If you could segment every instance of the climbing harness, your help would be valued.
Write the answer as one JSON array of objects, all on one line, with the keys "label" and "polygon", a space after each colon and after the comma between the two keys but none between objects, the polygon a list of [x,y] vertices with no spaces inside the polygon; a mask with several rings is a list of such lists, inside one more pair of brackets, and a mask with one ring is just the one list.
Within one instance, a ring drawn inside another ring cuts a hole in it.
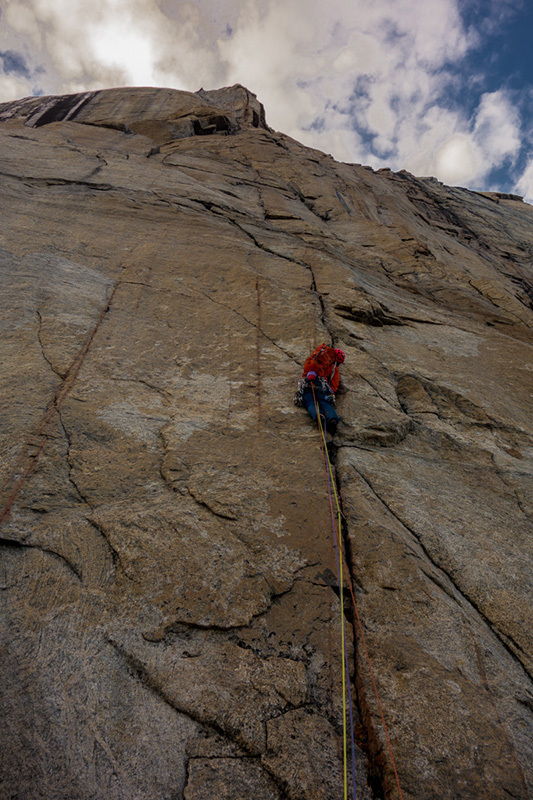
[{"label": "climbing harness", "polygon": [[296,392],[294,396],[294,404],[299,407],[304,406],[303,397],[304,393],[312,388],[314,388],[323,393],[324,397],[323,399],[330,403],[333,406],[335,406],[336,400],[335,395],[332,391],[327,380],[323,377],[317,378],[314,384],[305,378],[303,377],[299,379]]},{"label": "climbing harness", "polygon": [[[315,394],[315,387],[311,384],[319,428],[331,517],[333,538],[337,565],[337,575],[339,590],[341,618],[342,674],[343,740],[343,768],[344,800],[348,800],[348,754],[347,739],[348,735],[347,706],[348,710],[351,745],[351,759],[353,800],[356,800],[355,751],[355,744],[352,697],[349,675],[349,662],[345,631],[344,596],[344,567],[346,567],[347,581],[352,602],[358,631],[360,635],[386,739],[400,799],[403,800],[398,774],[379,695],[370,660],[351,580],[342,547],[342,522],[343,518],[326,441],[325,431],[322,421],[319,404]],[[334,502],[336,507],[336,516],[334,509]]]}]

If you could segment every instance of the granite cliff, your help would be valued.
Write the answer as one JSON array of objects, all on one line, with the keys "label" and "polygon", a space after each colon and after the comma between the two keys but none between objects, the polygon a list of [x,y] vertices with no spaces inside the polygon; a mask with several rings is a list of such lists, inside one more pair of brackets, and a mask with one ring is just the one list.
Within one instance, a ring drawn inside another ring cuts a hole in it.
[{"label": "granite cliff", "polygon": [[531,418],[533,290],[533,208],[513,196],[446,187],[434,179],[341,163],[268,128],[260,102],[241,86],[196,94],[160,89],[119,89],[61,97],[31,98],[0,106],[1,168],[2,442],[1,575],[3,614],[1,796],[19,800],[246,800],[335,800],[342,798],[340,609],[321,449],[315,427],[291,399],[305,358],[323,340],[346,351],[333,465],[342,503],[345,554],[397,771],[396,777],[354,610],[346,599],[351,678],[356,699],[355,739],[358,797],[405,800],[524,800],[533,796],[533,647],[531,617],[533,426]]}]

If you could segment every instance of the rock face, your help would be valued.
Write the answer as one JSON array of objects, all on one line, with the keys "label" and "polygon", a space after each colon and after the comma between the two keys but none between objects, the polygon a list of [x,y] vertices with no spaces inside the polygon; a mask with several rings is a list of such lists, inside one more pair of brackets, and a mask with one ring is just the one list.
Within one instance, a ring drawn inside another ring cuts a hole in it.
[{"label": "rock face", "polygon": [[[213,800],[336,800],[343,796],[340,607],[323,464],[317,430],[291,399],[307,353],[323,341],[345,349],[334,464],[344,515],[344,546],[362,628],[346,600],[350,672],[355,699],[357,797],[413,800],[522,799],[533,797],[533,647],[531,617],[533,208],[512,197],[446,187],[434,179],[340,163],[269,129],[257,99],[240,86],[211,92],[123,89],[56,98],[34,98],[0,106],[2,250],[2,496],[3,700],[1,796],[21,800]],[[387,726],[383,727],[365,646]]]}]

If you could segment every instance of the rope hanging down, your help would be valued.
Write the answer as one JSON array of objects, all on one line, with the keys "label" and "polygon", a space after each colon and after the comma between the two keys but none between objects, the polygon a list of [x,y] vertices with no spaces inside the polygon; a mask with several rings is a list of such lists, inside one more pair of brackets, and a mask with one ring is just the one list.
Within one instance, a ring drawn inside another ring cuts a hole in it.
[{"label": "rope hanging down", "polygon": [[[343,566],[346,567],[346,573],[355,616],[375,694],[393,768],[400,799],[404,800],[402,793],[393,753],[378,691],[371,664],[364,634],[347,565],[344,557],[342,545],[342,513],[327,447],[326,439],[318,402],[316,398],[313,385],[311,384],[321,439],[321,446],[325,471],[332,524],[332,532],[336,556],[341,613],[342,677],[343,707],[343,756],[344,800],[348,799],[348,763],[347,740],[346,695],[348,700],[351,746],[352,786],[353,800],[356,800],[355,751],[355,744],[353,714],[353,707],[349,674],[349,663],[345,632],[344,599],[344,573]],[[337,513],[337,524],[333,504],[334,496]]]},{"label": "rope hanging down", "polygon": [[[336,556],[337,574],[339,589],[341,617],[341,645],[343,732],[343,772],[344,800],[348,799],[348,758],[347,735],[347,705],[346,700],[348,695],[352,765],[352,786],[353,800],[356,800],[355,753],[355,743],[353,717],[353,708],[349,675],[349,666],[345,630],[344,603],[344,586],[341,534],[342,517],[336,489],[332,477],[332,471],[326,444],[325,433],[313,385],[311,384],[321,439],[321,444],[330,508],[333,541]],[[333,501],[334,495],[337,511],[337,524],[336,522]]]}]

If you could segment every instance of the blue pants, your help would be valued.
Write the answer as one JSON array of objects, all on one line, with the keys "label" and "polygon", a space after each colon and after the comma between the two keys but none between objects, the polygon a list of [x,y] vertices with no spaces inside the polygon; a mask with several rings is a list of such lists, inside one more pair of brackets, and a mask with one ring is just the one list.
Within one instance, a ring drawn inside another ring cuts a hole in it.
[{"label": "blue pants", "polygon": [[[320,413],[326,417],[326,429],[329,423],[333,422],[334,426],[338,423],[339,418],[332,404],[325,399],[325,395],[322,391],[315,389],[315,396]],[[304,392],[303,397],[303,402],[304,406],[314,421],[316,421],[317,417],[315,402],[313,396],[313,392],[309,389]]]}]

